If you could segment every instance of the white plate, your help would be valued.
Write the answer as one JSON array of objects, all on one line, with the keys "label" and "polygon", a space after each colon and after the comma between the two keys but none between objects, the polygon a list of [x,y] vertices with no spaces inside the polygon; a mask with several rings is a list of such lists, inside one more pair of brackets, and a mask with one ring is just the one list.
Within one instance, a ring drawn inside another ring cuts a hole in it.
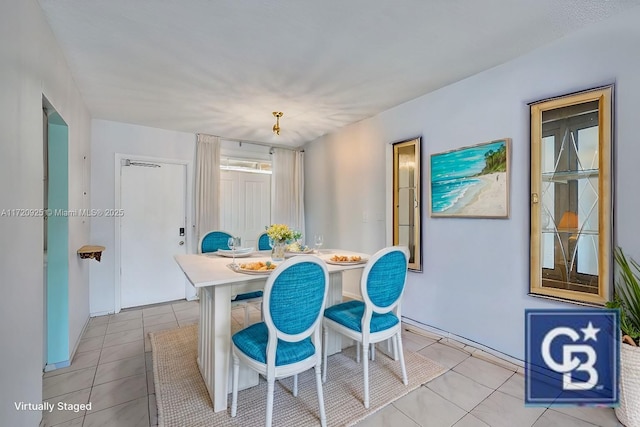
[{"label": "white plate", "polygon": [[332,261],[331,259],[327,259],[324,261],[328,264],[339,265],[354,265],[366,263],[369,260],[362,258],[364,259],[362,259],[358,261]]},{"label": "white plate", "polygon": [[261,270],[248,270],[240,268],[235,271],[242,273],[252,275],[269,275],[273,270],[259,271]]},{"label": "white plate", "polygon": [[[217,251],[215,252],[210,253],[204,254],[212,257],[217,256],[231,258],[233,257],[232,253],[230,253]],[[249,257],[254,254],[252,253],[254,252],[247,252],[243,253],[237,253],[235,254],[235,258],[240,258]]]},{"label": "white plate", "polygon": [[237,268],[233,268],[231,264],[226,265],[234,271],[237,272],[245,274],[254,275],[268,275],[276,269],[268,270],[254,270],[244,269],[239,267]]},{"label": "white plate", "polygon": [[[235,251],[237,253],[253,252],[254,251],[254,247],[244,247],[242,248],[236,248]],[[217,251],[222,252],[226,252],[230,253],[233,251],[230,249],[222,249],[222,248]]]},{"label": "white plate", "polygon": [[[241,255],[249,255],[253,253],[255,248],[251,247],[247,247],[249,248],[239,248],[235,250],[236,257],[237,257]],[[233,251],[229,249],[218,249],[215,253],[219,254],[219,255],[231,257],[233,255]]]}]

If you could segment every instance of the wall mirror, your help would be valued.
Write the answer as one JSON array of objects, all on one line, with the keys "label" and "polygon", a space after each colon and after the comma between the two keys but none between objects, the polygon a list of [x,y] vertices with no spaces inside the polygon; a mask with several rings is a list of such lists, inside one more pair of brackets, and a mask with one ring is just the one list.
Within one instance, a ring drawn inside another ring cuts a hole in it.
[{"label": "wall mirror", "polygon": [[612,206],[612,179],[611,175],[612,147],[612,87],[606,87],[531,104],[531,274],[530,293],[591,304],[602,305],[611,298]]},{"label": "wall mirror", "polygon": [[420,137],[393,144],[393,244],[407,246],[410,254],[408,268],[414,271],[422,271],[421,234],[421,200],[420,184],[421,180],[420,153]]}]

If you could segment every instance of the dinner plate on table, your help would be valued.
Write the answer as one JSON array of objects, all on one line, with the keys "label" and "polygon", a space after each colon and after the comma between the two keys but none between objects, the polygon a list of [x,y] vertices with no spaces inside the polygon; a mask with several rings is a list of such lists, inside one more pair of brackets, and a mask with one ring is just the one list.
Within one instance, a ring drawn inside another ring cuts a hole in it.
[{"label": "dinner plate on table", "polygon": [[355,261],[336,261],[329,259],[325,259],[326,264],[339,265],[354,265],[367,263],[368,259],[362,258],[362,259]]},{"label": "dinner plate on table", "polygon": [[234,271],[236,271],[244,274],[255,275],[268,275],[275,270],[252,270],[239,268]]},{"label": "dinner plate on table", "polygon": [[251,269],[243,268],[239,266],[235,267],[232,266],[232,264],[228,264],[228,267],[234,271],[237,272],[245,274],[254,275],[268,275],[276,269],[274,268],[275,269],[263,270],[255,270]]},{"label": "dinner plate on table", "polygon": [[[240,248],[235,250],[235,256],[236,258],[247,257],[253,254],[254,250],[253,246],[248,248]],[[232,257],[234,256],[233,251],[225,249],[218,249],[217,251],[212,253],[214,254],[225,257]]]},{"label": "dinner plate on table", "polygon": [[299,255],[312,254],[314,253],[314,250],[310,248],[303,251],[285,251],[285,257],[291,257]]}]

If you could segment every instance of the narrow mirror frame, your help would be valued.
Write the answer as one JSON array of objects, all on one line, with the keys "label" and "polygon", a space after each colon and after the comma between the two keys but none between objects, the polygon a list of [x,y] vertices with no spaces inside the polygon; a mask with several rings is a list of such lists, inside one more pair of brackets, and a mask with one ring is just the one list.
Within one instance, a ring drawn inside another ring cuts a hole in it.
[{"label": "narrow mirror frame", "polygon": [[[393,143],[393,227],[392,236],[394,245],[404,245],[409,247],[410,257],[408,267],[410,271],[422,272],[421,211],[421,153],[420,148],[421,136],[407,140]],[[412,219],[410,224],[406,224],[409,230],[409,242],[405,242],[401,241],[400,225],[400,203],[401,203],[399,183],[400,161],[400,150],[408,147],[413,147],[413,200],[405,200],[408,210]]]}]

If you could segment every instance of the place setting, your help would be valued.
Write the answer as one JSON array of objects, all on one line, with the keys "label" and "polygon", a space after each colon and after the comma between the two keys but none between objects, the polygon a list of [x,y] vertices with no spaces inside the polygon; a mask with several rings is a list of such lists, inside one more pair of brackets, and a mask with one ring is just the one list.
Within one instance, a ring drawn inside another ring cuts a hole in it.
[{"label": "place setting", "polygon": [[242,263],[228,264],[227,266],[232,270],[236,272],[245,274],[254,275],[268,275],[277,268],[278,264],[270,261],[256,261],[254,262],[246,263]]},{"label": "place setting", "polygon": [[256,252],[254,247],[241,247],[241,237],[229,237],[227,245],[229,249],[219,248],[216,251],[212,252],[203,253],[202,255],[213,258],[216,257],[223,257],[235,259],[236,258],[244,258],[252,256]]},{"label": "place setting", "polygon": [[[254,247],[241,247],[241,238],[233,236],[228,238],[227,244],[230,249],[224,249],[220,248],[216,251],[209,255],[214,256],[230,257],[234,259],[237,257],[239,258],[251,256],[254,252]],[[235,264],[235,261],[232,262]]]},{"label": "place setting", "polygon": [[286,247],[285,252],[285,258],[287,258],[299,255],[312,254],[314,253],[314,249],[302,244],[298,242],[294,242]]},{"label": "place setting", "polygon": [[254,247],[249,247],[243,248],[241,245],[241,238],[233,236],[228,238],[227,244],[229,249],[221,249],[206,255],[211,256],[215,256],[228,257],[232,258],[232,263],[225,265],[232,270],[240,273],[261,275],[268,274],[278,266],[270,261],[261,261],[238,263],[236,262],[236,258],[244,258],[249,257],[255,253]]},{"label": "place setting", "polygon": [[328,258],[324,259],[327,264],[338,265],[351,265],[364,264],[369,260],[366,258],[364,258],[359,255],[345,255],[335,254]]},{"label": "place setting", "polygon": [[323,243],[323,235],[319,234],[314,236],[315,247],[313,248],[298,241],[296,241],[288,245],[285,249],[285,258],[287,258],[299,255],[320,254],[320,249]]},{"label": "place setting", "polygon": [[255,251],[255,247],[247,247],[245,248],[230,249],[228,250],[222,249],[207,255],[212,256],[218,256],[230,258],[234,257],[239,258],[250,257]]}]

